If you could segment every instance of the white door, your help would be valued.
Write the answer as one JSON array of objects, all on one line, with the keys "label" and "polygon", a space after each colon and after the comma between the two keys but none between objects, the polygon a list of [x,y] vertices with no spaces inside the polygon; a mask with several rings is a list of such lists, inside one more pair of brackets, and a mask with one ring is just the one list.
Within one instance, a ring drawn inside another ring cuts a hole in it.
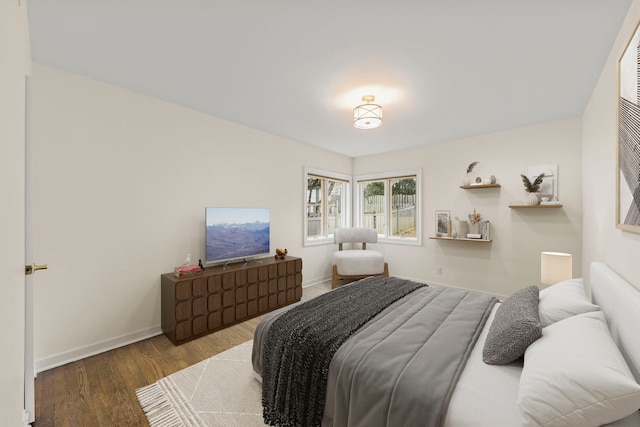
[{"label": "white door", "polygon": [[24,360],[25,337],[24,333],[25,305],[24,273],[25,257],[25,181],[25,75],[29,73],[30,63],[30,52],[28,46],[28,24],[25,2],[0,1],[0,25],[2,36],[0,40],[0,111],[0,323],[2,327],[2,343],[0,347],[0,426],[18,426],[23,423],[24,405]]},{"label": "white door", "polygon": [[33,299],[34,273],[39,270],[48,268],[46,264],[37,265],[34,258],[33,244],[34,240],[33,225],[33,211],[34,207],[32,179],[33,173],[32,166],[31,115],[31,80],[28,75],[25,82],[25,199],[25,303],[25,348],[24,357],[25,361],[24,368],[24,405],[25,415],[28,423],[35,422],[35,386],[34,343],[33,333],[34,327]]},{"label": "white door", "polygon": [[[25,333],[24,395],[25,417],[28,423],[35,422],[35,378],[33,344],[33,274],[25,274]],[[31,94],[30,77],[27,76],[25,83],[25,194],[25,263],[33,269],[34,262],[33,255],[33,212],[31,154]]]}]

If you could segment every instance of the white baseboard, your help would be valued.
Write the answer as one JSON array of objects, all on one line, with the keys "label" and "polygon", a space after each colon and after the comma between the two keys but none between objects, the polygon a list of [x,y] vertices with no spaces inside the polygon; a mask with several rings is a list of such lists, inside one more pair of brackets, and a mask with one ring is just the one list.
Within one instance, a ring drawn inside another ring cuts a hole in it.
[{"label": "white baseboard", "polygon": [[327,277],[320,278],[305,282],[303,280],[302,287],[303,288],[305,288],[317,285],[323,283],[332,281],[331,280],[331,276],[327,276]]},{"label": "white baseboard", "polygon": [[73,362],[98,354],[117,348],[158,335],[162,334],[161,325],[153,327],[127,334],[114,338],[106,340],[83,347],[78,348],[65,352],[43,358],[35,361],[35,370],[36,374],[65,364]]},{"label": "white baseboard", "polygon": [[[53,368],[57,367],[117,348],[162,334],[161,325],[138,331],[111,339],[106,340],[87,346],[78,348],[65,352],[43,358],[35,361],[34,366],[36,374]],[[332,277],[322,278],[302,283],[302,287],[305,288],[329,281]]]}]

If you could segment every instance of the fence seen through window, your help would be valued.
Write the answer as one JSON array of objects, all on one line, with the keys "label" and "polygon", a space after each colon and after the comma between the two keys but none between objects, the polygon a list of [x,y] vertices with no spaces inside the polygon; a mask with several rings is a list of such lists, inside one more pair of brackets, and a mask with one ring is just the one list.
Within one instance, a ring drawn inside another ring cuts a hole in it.
[{"label": "fence seen through window", "polygon": [[416,176],[392,178],[370,181],[360,181],[360,186],[362,201],[362,216],[361,220],[362,226],[376,229],[378,234],[396,237],[417,237],[416,207],[417,203],[416,192]]}]

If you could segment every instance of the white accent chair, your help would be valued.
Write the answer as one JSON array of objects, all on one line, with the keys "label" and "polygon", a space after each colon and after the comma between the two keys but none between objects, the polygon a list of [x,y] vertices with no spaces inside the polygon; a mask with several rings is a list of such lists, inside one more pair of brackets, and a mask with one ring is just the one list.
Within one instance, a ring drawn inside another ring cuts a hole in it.
[{"label": "white accent chair", "polygon": [[[383,255],[379,252],[371,250],[367,250],[366,243],[377,243],[377,234],[376,229],[356,227],[350,228],[339,228],[334,231],[334,243],[338,243],[338,251],[334,252],[333,256],[332,277],[332,289],[336,288],[339,280],[346,279],[359,279],[371,276],[380,276],[389,277],[388,265],[385,261]],[[342,245],[347,243],[352,244],[361,245],[360,249],[344,249]]]}]

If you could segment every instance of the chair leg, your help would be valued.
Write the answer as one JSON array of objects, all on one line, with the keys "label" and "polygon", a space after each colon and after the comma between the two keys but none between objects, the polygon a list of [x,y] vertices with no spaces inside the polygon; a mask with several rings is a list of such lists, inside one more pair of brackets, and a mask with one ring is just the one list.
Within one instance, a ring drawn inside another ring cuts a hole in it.
[{"label": "chair leg", "polygon": [[332,270],[332,289],[334,289],[337,287],[338,277],[337,270],[337,266],[335,265],[333,265]]},{"label": "chair leg", "polygon": [[388,264],[386,261],[384,264],[384,269],[383,276],[385,277],[389,277]]}]

